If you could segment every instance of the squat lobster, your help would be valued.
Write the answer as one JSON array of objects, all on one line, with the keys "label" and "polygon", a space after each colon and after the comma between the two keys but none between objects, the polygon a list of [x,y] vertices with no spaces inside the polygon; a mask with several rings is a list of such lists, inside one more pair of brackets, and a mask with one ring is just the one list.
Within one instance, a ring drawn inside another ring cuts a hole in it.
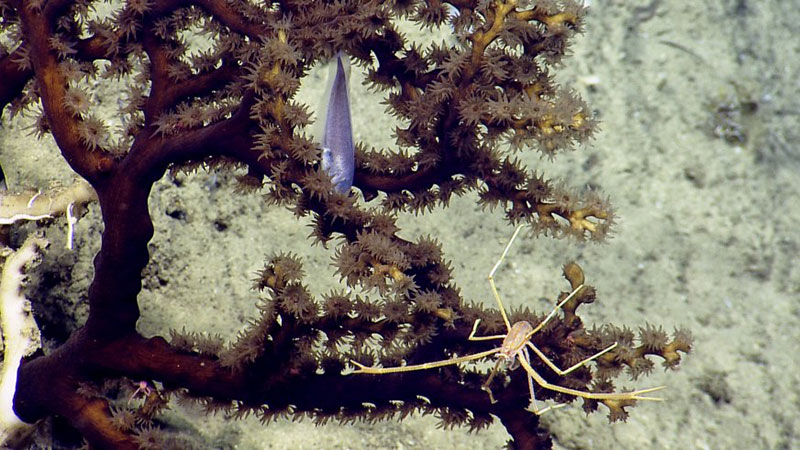
[{"label": "squat lobster", "polygon": [[615,348],[618,344],[613,344],[601,351],[577,363],[565,370],[561,369],[531,342],[531,337],[544,328],[563,306],[583,290],[584,284],[579,285],[565,298],[535,327],[528,321],[519,321],[511,325],[494,282],[494,276],[523,226],[519,225],[515,230],[499,259],[495,264],[488,276],[489,283],[507,329],[507,334],[486,336],[475,336],[480,319],[476,320],[467,340],[478,341],[500,339],[504,340],[500,346],[483,352],[444,360],[420,364],[386,368],[368,367],[355,361],[351,361],[358,369],[353,374],[383,374],[416,371],[456,364],[479,359],[496,354],[497,361],[489,376],[481,388],[488,393],[491,403],[496,402],[489,386],[500,368],[508,368],[517,362],[526,370],[532,410],[537,416],[563,405],[553,405],[540,410],[537,406],[534,391],[533,382],[549,390],[583,398],[601,401],[611,408],[621,406],[636,400],[646,400],[659,401],[663,399],[642,395],[665,388],[662,386],[628,392],[608,393],[582,391],[550,383],[534,370],[530,362],[529,349],[535,353],[544,363],[560,376],[564,376]]}]

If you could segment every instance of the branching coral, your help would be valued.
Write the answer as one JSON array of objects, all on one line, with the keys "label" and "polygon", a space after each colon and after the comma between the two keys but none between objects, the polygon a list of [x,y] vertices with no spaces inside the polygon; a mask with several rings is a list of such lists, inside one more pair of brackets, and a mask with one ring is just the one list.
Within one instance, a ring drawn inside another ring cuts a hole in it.
[{"label": "branching coral", "polygon": [[33,318],[31,305],[21,292],[27,266],[34,265],[41,250],[48,245],[47,241],[37,237],[30,237],[17,252],[12,252],[7,248],[3,248],[1,256],[4,260],[3,269],[0,273],[0,323],[2,330],[0,337],[0,345],[3,349],[3,360],[0,369],[0,442],[9,443],[21,440],[29,429],[14,413],[12,405],[17,377],[17,371],[23,358],[31,355],[42,346],[40,332]]},{"label": "branching coral", "polygon": [[[463,426],[481,430],[496,416],[506,426],[517,448],[547,448],[550,440],[529,410],[526,377],[519,370],[494,380],[495,404],[480,389],[488,374],[471,368],[449,368],[380,377],[346,376],[349,359],[365,364],[413,364],[486,350],[485,343],[468,341],[473,321],[480,318],[487,334],[503,329],[498,315],[466,302],[450,278],[451,268],[434,238],[400,239],[395,215],[447,206],[452,196],[476,190],[482,206],[503,208],[510,223],[529,225],[535,232],[581,239],[603,239],[614,219],[609,203],[594,193],[580,194],[524,168],[513,153],[534,149],[549,157],[588,139],[597,127],[587,105],[573,92],[555,85],[548,70],[563,58],[570,38],[580,31],[584,8],[574,1],[314,1],[128,0],[104,17],[95,13],[93,0],[1,1],[0,33],[11,46],[0,51],[0,106],[11,115],[34,110],[37,134],[51,133],[69,165],[96,190],[105,225],[88,296],[90,310],[87,322],[60,347],[26,361],[20,369],[13,409],[27,423],[55,414],[66,418],[95,448],[127,449],[156,447],[171,439],[150,420],[173,398],[198,400],[210,411],[225,409],[237,417],[255,414],[265,423],[284,415],[307,416],[319,423],[386,420],[418,410],[437,413],[444,427]],[[262,186],[270,204],[287,205],[299,216],[313,217],[312,241],[335,242],[336,273],[350,286],[370,294],[364,297],[335,291],[316,299],[305,286],[300,261],[291,253],[270,257],[254,284],[265,296],[257,305],[259,315],[229,347],[212,338],[174,333],[170,341],[136,332],[141,273],[149,259],[147,244],[154,233],[146,202],[153,183],[169,169],[232,165],[247,167],[248,175],[241,179],[244,192]],[[385,93],[387,112],[397,118],[396,149],[356,148],[354,192],[337,192],[320,166],[318,145],[305,134],[311,119],[307,107],[296,100],[297,90],[311,67],[342,52],[365,70],[371,87]],[[618,347],[598,358],[596,371],[585,367],[560,378],[538,360],[532,363],[545,379],[570,388],[603,392],[614,390],[611,378],[627,367],[634,377],[649,371],[648,355],[660,356],[671,369],[690,345],[688,334],[680,330],[670,343],[658,328],[644,327],[638,348],[627,330],[611,326],[585,331],[576,308],[594,300],[595,291],[586,285],[534,339],[535,346],[562,368],[618,342]],[[86,83],[97,81],[122,84],[119,132],[97,115]],[[143,408],[130,410],[111,401],[123,378],[158,381],[163,388],[151,391]],[[408,43],[396,26],[404,18],[422,27],[451,27],[453,42],[424,46]],[[540,389],[536,399],[568,403],[574,396]],[[582,271],[574,264],[564,270],[573,288],[584,283]],[[185,34],[201,34],[209,44],[202,49],[191,48]],[[541,318],[527,311],[516,311],[511,318],[536,324]],[[624,419],[628,403],[609,406],[612,420]],[[586,400],[587,411],[598,407]]]}]

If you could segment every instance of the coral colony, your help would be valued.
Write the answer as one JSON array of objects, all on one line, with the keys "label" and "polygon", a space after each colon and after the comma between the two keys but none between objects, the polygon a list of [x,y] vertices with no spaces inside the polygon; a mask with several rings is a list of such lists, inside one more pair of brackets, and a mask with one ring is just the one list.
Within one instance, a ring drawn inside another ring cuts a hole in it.
[{"label": "coral colony", "polygon": [[[22,360],[5,405],[3,438],[12,441],[16,430],[49,416],[61,416],[95,449],[182,448],[188,445],[156,419],[171,400],[197,401],[210,413],[222,410],[235,418],[255,414],[266,426],[277,417],[307,418],[315,423],[400,420],[415,411],[436,416],[444,428],[462,426],[478,431],[497,419],[507,428],[515,449],[550,448],[550,437],[538,422],[540,412],[579,400],[586,412],[607,409],[610,421],[624,420],[635,403],[658,386],[627,392],[613,381],[624,371],[633,379],[650,372],[659,358],[672,370],[692,341],[687,331],[676,330],[671,338],[657,326],[643,326],[638,334],[610,324],[586,330],[577,310],[597,298],[579,266],[570,262],[563,271],[570,288],[554,295],[552,312],[546,316],[523,310],[505,311],[498,295],[481,305],[468,301],[451,279],[451,267],[435,238],[401,239],[396,217],[446,207],[451,197],[474,191],[481,206],[502,209],[509,223],[532,233],[575,239],[603,240],[614,219],[609,203],[593,192],[574,192],[521,166],[514,152],[538,151],[549,158],[588,139],[597,127],[588,106],[572,91],[555,85],[549,70],[564,57],[569,41],[581,28],[585,8],[575,1],[353,1],[127,0],[104,15],[94,0],[0,0],[0,110],[9,116],[35,115],[35,134],[51,134],[69,165],[95,189],[104,224],[101,248],[94,261],[94,277],[87,294],[90,308],[87,322],[59,346],[45,352],[17,351],[5,358]],[[253,285],[264,297],[251,311],[256,317],[233,342],[175,331],[169,338],[141,336],[136,330],[142,269],[149,263],[148,244],[154,232],[147,204],[150,189],[167,171],[200,167],[246,167],[238,182],[247,191],[260,190],[269,205],[289,206],[298,217],[311,216],[314,230],[307,244],[331,243],[336,273],[355,293],[335,291],[315,298],[308,292],[300,259],[284,252],[268,258]],[[349,114],[348,61],[365,70],[371,87],[384,93],[388,113],[398,119],[394,148],[374,149],[353,141]],[[312,66],[335,63],[322,136],[310,137],[310,110],[294,97]],[[120,83],[124,91],[118,114],[123,128],[113,130],[98,113],[88,87],[95,82]],[[396,27],[401,19],[424,29],[437,28],[453,32],[450,42],[411,44]],[[3,324],[6,343],[32,340],[33,331]],[[25,198],[1,210],[6,218],[20,217],[37,199]],[[201,35],[209,44],[201,51],[188,51],[187,34]],[[2,314],[11,323],[31,313],[18,307]],[[2,295],[17,295],[21,277],[11,277]],[[40,241],[24,250],[30,260],[44,245]],[[25,263],[6,268],[21,273]]]}]

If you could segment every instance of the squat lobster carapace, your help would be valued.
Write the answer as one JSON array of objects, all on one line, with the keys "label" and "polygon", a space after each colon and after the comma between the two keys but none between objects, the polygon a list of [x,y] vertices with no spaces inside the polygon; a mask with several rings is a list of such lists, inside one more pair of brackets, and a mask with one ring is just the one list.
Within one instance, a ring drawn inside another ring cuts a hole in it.
[{"label": "squat lobster carapace", "polygon": [[563,306],[581,292],[584,287],[583,283],[574,288],[572,292],[557,304],[553,310],[535,327],[528,321],[518,321],[511,325],[494,282],[494,275],[508,253],[522,226],[518,226],[501,255],[489,274],[488,279],[494,297],[498,305],[507,330],[506,334],[486,336],[475,336],[480,320],[475,321],[468,340],[475,341],[502,339],[502,344],[498,347],[482,352],[428,363],[386,368],[365,366],[355,361],[350,361],[358,368],[353,374],[385,374],[423,370],[476,360],[496,354],[496,363],[482,387],[488,394],[491,402],[496,403],[489,386],[499,370],[517,362],[526,370],[532,411],[538,415],[563,405],[554,405],[539,409],[536,402],[533,386],[534,382],[543,388],[557,392],[602,402],[610,408],[637,400],[646,400],[659,401],[663,399],[643,395],[663,388],[663,386],[627,392],[609,393],[583,391],[569,388],[548,382],[532,367],[529,350],[534,352],[547,366],[560,376],[566,375],[593,360],[616,348],[616,343],[566,369],[561,369],[533,344],[531,338],[548,324]]}]

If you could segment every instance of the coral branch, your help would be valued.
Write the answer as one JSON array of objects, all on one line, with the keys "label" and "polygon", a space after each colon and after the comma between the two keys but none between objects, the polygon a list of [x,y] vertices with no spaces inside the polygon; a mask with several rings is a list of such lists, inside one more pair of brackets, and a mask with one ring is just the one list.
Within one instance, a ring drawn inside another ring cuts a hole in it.
[{"label": "coral branch", "polygon": [[14,252],[7,248],[3,250],[5,260],[0,278],[0,330],[2,334],[3,360],[0,369],[0,445],[10,445],[24,435],[29,427],[17,417],[12,407],[12,402],[17,384],[18,370],[23,358],[29,356],[41,347],[41,338],[39,330],[33,318],[31,305],[21,292],[26,270],[31,269],[41,250],[47,246],[47,241],[33,237],[26,240],[20,249]]},{"label": "coral branch", "polygon": [[[21,49],[17,50],[0,58],[0,79],[4,80],[0,88],[0,105],[5,105],[18,96],[27,82],[33,75],[32,69],[21,69],[17,62],[25,57]],[[0,109],[0,116],[2,116],[2,109]]]},{"label": "coral branch", "polygon": [[[113,163],[111,157],[104,152],[87,152],[80,133],[79,121],[70,114],[63,101],[66,95],[67,81],[59,67],[57,57],[50,47],[50,40],[52,25],[45,14],[26,2],[15,2],[15,9],[19,14],[24,29],[26,46],[36,79],[37,89],[42,101],[42,106],[47,118],[47,125],[67,161],[74,170],[90,182],[94,181],[102,174],[108,171]],[[57,7],[49,4],[48,10]]]},{"label": "coral branch", "polygon": [[56,188],[42,192],[27,192],[15,194],[4,193],[0,198],[0,225],[9,225],[22,221],[33,221],[66,215],[69,207],[84,208],[87,204],[96,200],[96,195],[93,189],[85,182],[81,180],[64,189]]},{"label": "coral branch", "polygon": [[[508,221],[551,236],[602,240],[615,219],[610,203],[595,192],[577,191],[526,168],[513,153],[535,151],[551,157],[590,138],[597,126],[589,108],[573,91],[556,86],[549,72],[564,57],[569,40],[580,30],[585,10],[577,1],[335,1],[133,0],[113,5],[110,13],[93,12],[95,0],[0,1],[0,33],[12,46],[0,54],[0,106],[14,114],[35,109],[35,135],[52,134],[65,160],[92,186],[102,213],[103,233],[88,294],[89,311],[86,323],[65,341],[23,360],[16,382],[12,411],[28,424],[53,415],[63,416],[94,448],[162,448],[166,425],[156,419],[172,398],[199,401],[209,413],[221,408],[235,418],[255,414],[265,423],[282,416],[309,417],[317,423],[402,419],[415,410],[436,414],[444,428],[465,426],[478,431],[498,417],[519,449],[548,448],[551,440],[529,408],[529,397],[561,406],[583,396],[586,411],[597,410],[598,400],[609,408],[611,421],[625,418],[642,391],[617,396],[612,380],[626,368],[634,377],[648,373],[657,357],[672,369],[692,346],[689,332],[678,329],[670,341],[658,326],[642,327],[638,344],[629,330],[611,325],[586,331],[577,311],[597,297],[577,263],[564,267],[571,289],[556,296],[563,305],[545,319],[527,310],[511,312],[510,318],[537,331],[525,337],[538,358],[526,358],[527,347],[518,349],[524,369],[485,372],[470,362],[499,352],[482,337],[505,332],[506,317],[469,304],[451,278],[452,267],[434,238],[402,239],[396,216],[447,207],[452,196],[477,191],[481,207],[503,207]],[[269,256],[253,285],[261,294],[249,324],[232,344],[205,335],[173,333],[170,341],[137,333],[142,274],[151,257],[147,246],[155,231],[147,205],[153,184],[169,170],[235,166],[248,169],[239,179],[243,192],[263,188],[267,205],[288,206],[298,217],[310,215],[313,228],[308,244],[334,242],[335,276],[349,289],[314,297],[305,282],[301,261],[291,253]],[[354,183],[334,186],[321,160],[321,147],[306,134],[313,115],[296,95],[311,69],[340,54],[365,70],[370,87],[384,92],[387,113],[397,118],[396,148],[369,149],[360,142],[341,164],[355,163]],[[93,200],[89,186],[78,185],[68,192],[2,197],[0,220],[7,224],[71,212],[69,205]],[[98,83],[119,83],[119,128],[103,118],[90,90]],[[397,27],[402,20],[452,36],[448,43],[410,43]],[[350,360],[364,366],[423,365],[427,370],[378,377],[352,373]],[[145,404],[135,408],[129,404],[143,395]],[[446,359],[461,365],[429,364]],[[132,379],[137,390],[126,395]]]}]

